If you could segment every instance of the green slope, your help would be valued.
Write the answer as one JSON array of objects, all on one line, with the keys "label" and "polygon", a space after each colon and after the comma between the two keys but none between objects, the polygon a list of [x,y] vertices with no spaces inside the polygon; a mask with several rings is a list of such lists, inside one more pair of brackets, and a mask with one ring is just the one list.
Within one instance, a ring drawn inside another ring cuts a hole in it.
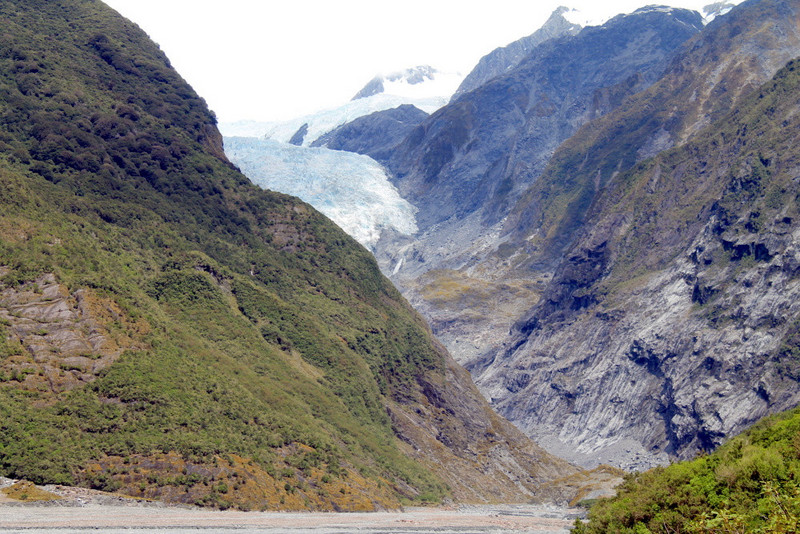
[{"label": "green slope", "polygon": [[[528,486],[518,499],[531,494],[536,484],[575,470],[549,457],[494,414],[429,333],[429,329],[379,271],[371,255],[319,213],[296,199],[256,188],[225,159],[213,115],[143,32],[95,0],[2,0],[0,10],[0,474],[34,481],[84,485],[170,501],[248,508],[370,509],[439,500],[468,472],[475,500]],[[501,472],[485,458],[470,459],[501,444],[522,472]],[[461,458],[464,467],[448,473],[448,460]]]},{"label": "green slope", "polygon": [[800,526],[800,459],[800,411],[795,410],[760,421],[742,435],[735,438],[710,455],[628,477],[615,498],[597,502],[590,511],[588,524],[578,524],[575,534],[601,533],[633,533],[642,534],[651,532],[702,533],[732,533],[736,532],[783,533],[796,532]]},{"label": "green slope", "polygon": [[[107,455],[124,457],[176,451],[197,464],[231,453],[257,461],[269,474],[282,467],[289,471],[276,474],[276,487],[317,484],[306,498],[328,507],[339,498],[328,496],[321,480],[347,476],[344,466],[364,474],[373,486],[386,479],[392,491],[375,490],[375,501],[396,502],[397,495],[440,497],[445,489],[436,479],[398,451],[382,398],[412,395],[416,376],[444,368],[424,326],[382,276],[365,251],[315,211],[291,198],[255,189],[222,158],[211,114],[145,35],[98,2],[7,2],[0,3],[3,31],[0,47],[2,234],[0,249],[5,295],[16,294],[3,308],[6,351],[2,360],[0,465],[4,474],[41,482],[84,483],[107,488],[145,484],[144,494],[158,493],[161,481],[87,473],[86,465]],[[120,348],[114,363],[93,373],[90,369],[109,349],[78,355],[61,337],[70,328],[18,305],[50,273],[71,307],[80,288],[108,308],[120,309],[107,323],[97,317],[93,326]],[[38,332],[24,333],[30,318],[41,320]],[[225,496],[197,490],[196,499]],[[46,348],[30,350],[32,335]],[[305,452],[284,450],[302,445]]]}]

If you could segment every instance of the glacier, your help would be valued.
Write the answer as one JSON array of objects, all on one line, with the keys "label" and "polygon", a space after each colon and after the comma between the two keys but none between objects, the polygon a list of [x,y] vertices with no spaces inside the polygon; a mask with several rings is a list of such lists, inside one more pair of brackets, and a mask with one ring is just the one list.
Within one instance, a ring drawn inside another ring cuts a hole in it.
[{"label": "glacier", "polygon": [[299,147],[275,140],[249,137],[224,137],[225,154],[255,184],[267,189],[296,196],[315,207],[368,249],[373,250],[382,232],[388,228],[407,235],[417,233],[415,207],[401,197],[381,165],[369,157],[353,153],[322,148]]}]

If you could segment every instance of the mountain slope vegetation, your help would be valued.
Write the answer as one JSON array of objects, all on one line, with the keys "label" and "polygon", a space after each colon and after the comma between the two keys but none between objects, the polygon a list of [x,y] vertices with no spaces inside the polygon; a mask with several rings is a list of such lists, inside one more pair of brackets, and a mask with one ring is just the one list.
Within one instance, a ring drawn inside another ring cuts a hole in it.
[{"label": "mountain slope vegetation", "polygon": [[774,534],[796,532],[800,525],[800,488],[797,481],[799,464],[800,412],[794,410],[764,419],[711,454],[680,463],[629,476],[615,498],[599,500],[591,509],[588,523],[580,522],[573,531],[577,534],[600,533],[645,533],[649,532],[716,533],[746,532]]},{"label": "mountain slope vegetation", "polygon": [[427,326],[380,273],[369,253],[313,209],[294,198],[257,189],[226,160],[213,115],[142,31],[96,0],[6,0],[0,3],[0,442],[0,473],[33,481],[83,485],[169,501],[246,508],[374,509],[411,501],[438,501],[448,494],[467,500],[530,499],[540,484],[576,469],[546,454],[490,410],[468,378],[432,338]]}]

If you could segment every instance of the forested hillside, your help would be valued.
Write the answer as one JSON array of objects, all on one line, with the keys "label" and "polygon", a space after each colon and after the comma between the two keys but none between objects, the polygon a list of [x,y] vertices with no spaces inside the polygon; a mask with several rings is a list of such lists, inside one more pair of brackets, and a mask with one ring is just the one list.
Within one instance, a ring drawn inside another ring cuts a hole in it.
[{"label": "forested hillside", "polygon": [[470,501],[530,499],[540,484],[575,469],[548,455],[491,412],[470,381],[432,338],[426,325],[382,275],[370,254],[315,210],[296,199],[256,188],[225,159],[213,115],[142,31],[96,0],[3,0],[0,9],[0,474],[34,481],[82,485],[163,500],[225,507],[351,510],[398,506],[402,502],[436,502],[448,495]]}]

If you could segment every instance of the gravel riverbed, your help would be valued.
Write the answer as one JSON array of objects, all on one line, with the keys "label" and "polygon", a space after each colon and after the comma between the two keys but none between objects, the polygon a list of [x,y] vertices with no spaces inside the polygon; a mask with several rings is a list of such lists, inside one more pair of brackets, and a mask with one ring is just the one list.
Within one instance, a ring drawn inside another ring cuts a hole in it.
[{"label": "gravel riverbed", "polygon": [[[541,534],[566,534],[576,518],[582,515],[582,510],[546,505],[464,505],[430,508],[408,508],[404,510],[362,513],[288,512],[252,512],[211,510],[187,506],[172,506],[79,488],[59,486],[38,486],[43,490],[59,496],[60,500],[25,503],[8,498],[0,491],[0,533],[22,533],[55,532],[59,534],[79,533],[134,534],[147,532],[186,533],[202,531],[218,533],[250,532],[304,534],[340,534],[351,533],[368,534],[441,533],[445,534],[534,532]],[[0,478],[0,490],[16,481]]]}]

